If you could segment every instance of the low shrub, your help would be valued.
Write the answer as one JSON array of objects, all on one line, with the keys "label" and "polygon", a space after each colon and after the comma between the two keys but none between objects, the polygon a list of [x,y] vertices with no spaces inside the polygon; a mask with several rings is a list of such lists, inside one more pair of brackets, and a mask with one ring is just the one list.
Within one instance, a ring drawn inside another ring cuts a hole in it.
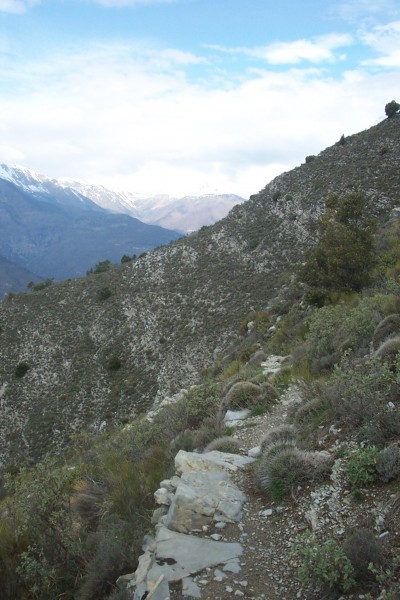
[{"label": "low shrub", "polygon": [[375,446],[367,448],[360,448],[346,461],[344,468],[346,475],[351,485],[361,487],[367,486],[375,481],[377,476],[376,468],[379,452]]},{"label": "low shrub", "polygon": [[369,565],[372,564],[376,567],[382,564],[383,560],[383,552],[381,543],[375,537],[373,531],[361,528],[356,530],[348,537],[344,543],[343,548],[345,554],[350,561],[353,568],[355,580],[362,583],[369,579],[374,578]]},{"label": "low shrub", "polygon": [[337,542],[333,538],[322,543],[318,540],[308,535],[303,537],[297,547],[297,551],[302,559],[302,563],[299,569],[299,578],[302,583],[323,588],[325,590],[337,592],[348,592],[355,586],[354,569],[350,560]]},{"label": "low shrub", "polygon": [[387,482],[400,476],[400,448],[395,444],[391,444],[379,452],[376,462],[376,470],[381,481]]},{"label": "low shrub", "polygon": [[24,377],[27,372],[29,371],[30,367],[30,365],[25,362],[19,362],[15,369],[15,376],[16,378],[20,378]]},{"label": "low shrub", "polygon": [[110,357],[107,363],[107,366],[108,370],[112,371],[116,371],[120,369],[122,367],[122,363],[120,359],[115,355],[114,355]]},{"label": "low shrub", "polygon": [[324,389],[325,397],[331,405],[337,418],[349,423],[352,427],[374,422],[385,410],[385,406],[394,397],[396,390],[396,380],[388,364],[375,357],[354,363],[350,360],[343,361],[340,366],[335,369],[333,374]]}]

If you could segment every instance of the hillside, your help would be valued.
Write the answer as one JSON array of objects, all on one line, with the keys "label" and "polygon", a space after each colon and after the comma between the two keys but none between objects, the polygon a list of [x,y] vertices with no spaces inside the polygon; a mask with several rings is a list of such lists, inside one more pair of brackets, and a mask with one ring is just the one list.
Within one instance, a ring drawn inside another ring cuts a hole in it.
[{"label": "hillside", "polygon": [[[0,432],[1,460],[7,461],[37,460],[45,451],[62,447],[73,433],[85,426],[95,430],[114,422],[121,422],[151,407],[154,401],[177,391],[196,380],[199,370],[211,363],[214,357],[223,350],[248,313],[258,309],[265,309],[279,298],[289,300],[294,265],[302,260],[303,251],[312,245],[315,236],[309,226],[320,213],[328,196],[355,190],[364,192],[374,207],[374,212],[383,222],[400,203],[399,143],[400,117],[394,117],[329,148],[299,167],[278,177],[243,205],[236,206],[224,220],[152,252],[133,263],[117,267],[107,273],[60,283],[38,293],[21,294],[2,303],[0,309],[0,393],[1,399]],[[21,377],[16,376],[16,367],[22,363],[29,367]]]}]

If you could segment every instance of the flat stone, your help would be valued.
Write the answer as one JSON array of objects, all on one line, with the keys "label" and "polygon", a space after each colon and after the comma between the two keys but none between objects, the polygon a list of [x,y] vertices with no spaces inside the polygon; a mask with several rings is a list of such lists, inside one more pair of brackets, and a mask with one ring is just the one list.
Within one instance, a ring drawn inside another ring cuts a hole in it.
[{"label": "flat stone", "polygon": [[166,518],[165,524],[169,529],[183,533],[199,529],[212,522],[214,518],[218,521],[222,519],[226,522],[238,522],[241,518],[241,509],[245,499],[244,493],[232,482],[223,470],[203,472],[188,472],[184,473],[175,493]]},{"label": "flat stone", "polygon": [[201,598],[201,590],[198,585],[194,582],[192,578],[188,577],[182,579],[182,594],[183,596],[187,596],[195,598]]},{"label": "flat stone", "polygon": [[223,571],[227,572],[238,573],[239,573],[241,569],[240,564],[238,559],[233,559],[229,561],[228,561],[223,568]]},{"label": "flat stone", "polygon": [[234,472],[254,462],[253,458],[244,456],[216,451],[209,452],[205,454],[200,454],[188,452],[180,450],[175,458],[175,465],[177,473],[182,474],[182,473],[198,471],[214,471],[219,469],[223,469]]},{"label": "flat stone", "polygon": [[199,538],[171,531],[162,526],[158,531],[156,539],[157,546],[155,560],[148,573],[148,582],[157,581],[162,573],[169,582],[178,581],[193,574],[214,566],[228,564],[239,564],[239,558],[243,551],[241,544],[237,543],[217,542],[206,539]]},{"label": "flat stone", "polygon": [[168,583],[164,576],[165,575],[160,575],[160,576],[155,584],[149,591],[148,595],[146,596],[147,600],[170,600],[170,596]]},{"label": "flat stone", "polygon": [[257,458],[260,456],[261,452],[261,446],[257,446],[253,448],[251,448],[248,452],[248,456],[253,458]]},{"label": "flat stone", "polygon": [[154,493],[154,497],[157,504],[169,506],[171,503],[173,499],[173,494],[163,487],[161,487]]}]

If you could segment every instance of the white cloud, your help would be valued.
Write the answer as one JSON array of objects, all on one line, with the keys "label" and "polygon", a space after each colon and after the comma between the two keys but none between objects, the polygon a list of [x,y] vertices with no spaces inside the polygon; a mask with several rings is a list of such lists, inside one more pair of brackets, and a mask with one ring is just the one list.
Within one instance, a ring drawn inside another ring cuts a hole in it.
[{"label": "white cloud", "polygon": [[318,36],[311,40],[303,39],[290,42],[275,42],[266,46],[251,48],[229,48],[218,46],[211,46],[217,50],[234,54],[243,54],[261,59],[272,65],[297,64],[304,61],[316,64],[328,61],[342,60],[342,54],[336,55],[335,51],[340,48],[351,45],[353,40],[351,36],[347,34],[330,34],[328,35]]},{"label": "white cloud", "polygon": [[41,0],[0,0],[0,12],[4,12],[17,14],[21,14],[25,12],[30,8],[37,4],[39,4]]},{"label": "white cloud", "polygon": [[259,190],[275,175],[303,161],[306,155],[316,153],[346,135],[368,127],[384,116],[384,105],[398,90],[398,73],[370,73],[360,70],[348,72],[336,80],[314,69],[261,70],[249,72],[238,79],[225,73],[225,79],[191,80],[184,69],[202,68],[203,57],[170,49],[158,52],[153,48],[105,45],[57,56],[53,54],[43,62],[24,62],[12,70],[0,63],[0,79],[11,88],[14,80],[20,91],[0,95],[0,134],[2,145],[11,150],[5,156],[20,155],[27,166],[53,177],[65,176],[108,184],[146,193],[160,192],[183,195],[192,193],[204,185],[246,196]]},{"label": "white cloud", "polygon": [[92,0],[96,3],[102,6],[107,7],[114,8],[118,8],[142,5],[165,4],[173,3],[178,0]]},{"label": "white cloud", "polygon": [[376,26],[371,31],[361,34],[361,40],[375,51],[381,54],[381,56],[364,62],[365,65],[368,65],[384,67],[400,67],[400,20],[381,26]]},{"label": "white cloud", "polygon": [[396,15],[400,14],[398,0],[352,0],[332,5],[328,12],[333,16],[341,18],[345,21],[353,24],[355,23],[359,25],[361,21],[371,21],[379,17],[390,18]]}]

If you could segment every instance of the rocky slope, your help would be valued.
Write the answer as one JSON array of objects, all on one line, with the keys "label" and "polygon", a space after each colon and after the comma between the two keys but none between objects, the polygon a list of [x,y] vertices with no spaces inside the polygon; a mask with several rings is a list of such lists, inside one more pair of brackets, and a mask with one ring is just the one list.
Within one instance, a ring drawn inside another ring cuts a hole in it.
[{"label": "rocky slope", "polygon": [[[226,218],[211,226],[146,255],[136,262],[115,268],[111,272],[55,285],[39,293],[20,295],[0,305],[0,437],[1,459],[5,461],[35,460],[47,450],[61,448],[73,433],[82,427],[103,428],[149,408],[155,400],[175,392],[196,379],[198,370],[212,361],[251,310],[264,309],[279,295],[287,295],[295,264],[301,260],[303,251],[314,242],[309,225],[321,211],[328,196],[355,190],[363,191],[371,201],[373,212],[383,220],[400,204],[399,142],[400,118],[396,116],[327,149],[301,166],[278,177],[246,203],[235,207]],[[16,369],[22,363],[30,367],[18,378]]]}]

